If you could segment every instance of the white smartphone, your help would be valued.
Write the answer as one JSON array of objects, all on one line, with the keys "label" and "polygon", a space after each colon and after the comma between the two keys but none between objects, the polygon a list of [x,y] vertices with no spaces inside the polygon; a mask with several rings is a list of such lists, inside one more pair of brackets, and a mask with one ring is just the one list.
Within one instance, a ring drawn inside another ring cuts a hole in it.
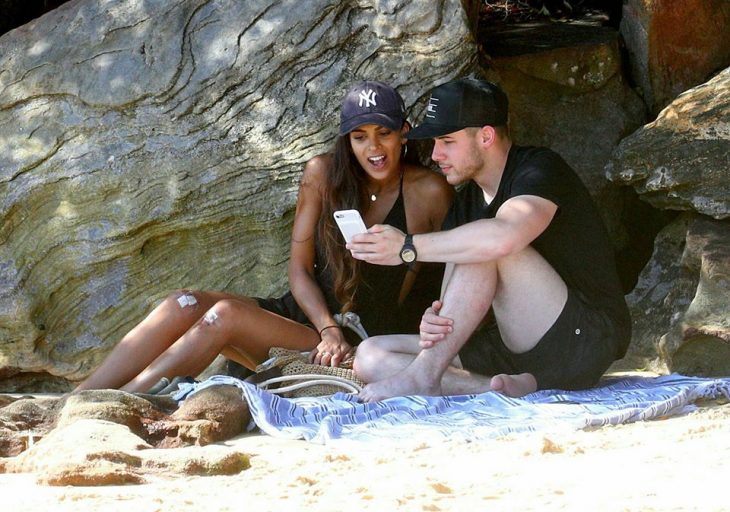
[{"label": "white smartphone", "polygon": [[361,217],[360,213],[356,210],[340,210],[334,212],[334,218],[346,242],[349,243],[354,235],[366,232],[367,229]]}]

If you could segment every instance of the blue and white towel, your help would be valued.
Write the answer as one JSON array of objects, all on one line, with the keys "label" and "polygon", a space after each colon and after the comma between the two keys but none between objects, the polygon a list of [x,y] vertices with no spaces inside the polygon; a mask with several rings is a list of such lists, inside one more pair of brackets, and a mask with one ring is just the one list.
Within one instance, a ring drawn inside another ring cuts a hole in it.
[{"label": "blue and white towel", "polygon": [[675,374],[661,377],[626,377],[606,380],[600,387],[581,391],[542,390],[519,399],[509,398],[493,391],[481,394],[441,397],[410,396],[394,398],[375,403],[360,403],[354,395],[339,393],[329,397],[285,399],[231,377],[217,376],[183,389],[174,397],[179,400],[208,386],[224,384],[239,386],[249,404],[253,421],[263,432],[276,437],[305,440],[323,444],[336,439],[370,442],[433,442],[445,439],[475,441],[522,432],[552,432],[626,423],[681,414],[695,410],[695,402],[701,399],[730,398],[730,378],[695,378]]}]

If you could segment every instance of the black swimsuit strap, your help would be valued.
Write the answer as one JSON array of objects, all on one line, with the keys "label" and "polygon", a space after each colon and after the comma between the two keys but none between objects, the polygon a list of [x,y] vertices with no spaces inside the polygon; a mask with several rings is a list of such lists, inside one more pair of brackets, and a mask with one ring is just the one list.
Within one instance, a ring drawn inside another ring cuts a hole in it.
[{"label": "black swimsuit strap", "polygon": [[407,232],[407,218],[405,212],[405,203],[403,191],[403,179],[404,171],[401,170],[399,188],[399,194],[395,202],[383,222],[385,224],[390,225]]}]

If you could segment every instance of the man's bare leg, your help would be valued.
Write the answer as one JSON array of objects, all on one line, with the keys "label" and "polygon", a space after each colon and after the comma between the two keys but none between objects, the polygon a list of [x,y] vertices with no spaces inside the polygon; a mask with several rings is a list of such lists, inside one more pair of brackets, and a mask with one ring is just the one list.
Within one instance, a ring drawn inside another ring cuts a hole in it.
[{"label": "man's bare leg", "polygon": [[[361,343],[358,349],[355,361],[355,372],[366,383],[376,382],[397,375],[410,365],[420,351],[418,335],[393,335],[369,338]],[[500,374],[493,377],[486,376],[464,370],[457,355],[448,366],[441,379],[441,390],[444,395],[477,394],[493,390],[511,397],[521,397],[536,390],[536,384],[534,377],[528,373],[513,375]]]},{"label": "man's bare leg", "polygon": [[[359,378],[367,383],[379,381],[398,374],[410,365],[420,351],[418,335],[386,335],[369,338],[361,343],[358,347],[354,364],[354,369]],[[481,393],[490,389],[490,377],[476,374],[463,369],[457,355],[449,364],[442,378],[442,391],[446,394],[464,394]]]},{"label": "man's bare leg", "polygon": [[534,376],[529,373],[522,373],[517,375],[501,374],[496,375],[490,379],[490,389],[513,398],[518,398],[524,396],[537,390],[537,382]]},{"label": "man's bare leg", "polygon": [[445,288],[441,315],[454,320],[453,330],[442,340],[431,348],[418,352],[412,362],[399,373],[366,385],[359,397],[366,401],[375,401],[395,396],[416,395],[440,395],[444,393],[440,382],[450,363],[457,355],[459,350],[484,317],[490,306],[496,286],[496,263],[490,262],[480,264],[456,265]]},{"label": "man's bare leg", "polygon": [[[567,299],[567,287],[551,266],[532,248],[528,247],[520,253],[492,262],[482,264],[456,265],[443,297],[442,316],[454,319],[453,331],[431,348],[418,353],[411,364],[397,374],[368,385],[360,395],[366,402],[411,394],[439,395],[448,390],[442,389],[442,379],[447,367],[492,305],[506,346],[515,353],[525,352],[533,348],[558,317]],[[521,396],[537,389],[537,382],[531,374],[507,375],[502,374],[492,377],[489,387],[510,396]]]},{"label": "man's bare leg", "polygon": [[555,322],[562,312],[568,297],[567,287],[561,278],[545,259],[530,246],[522,251],[500,260],[498,265],[499,279],[492,305],[503,342],[508,349],[515,353],[523,353],[533,348]]}]

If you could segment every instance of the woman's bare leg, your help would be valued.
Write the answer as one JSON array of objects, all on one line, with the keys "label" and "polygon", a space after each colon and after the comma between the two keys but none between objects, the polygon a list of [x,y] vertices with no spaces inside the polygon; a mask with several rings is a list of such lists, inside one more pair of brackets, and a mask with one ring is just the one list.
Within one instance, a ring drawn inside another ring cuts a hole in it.
[{"label": "woman's bare leg", "polygon": [[257,363],[267,359],[270,347],[277,346],[300,350],[311,350],[320,342],[319,337],[316,331],[306,326],[260,308],[254,299],[242,297],[219,299],[203,316],[166,350],[120,389],[132,392],[140,392],[148,389],[163,377],[170,378],[177,375],[197,375],[208,366],[219,353],[224,352],[228,355],[240,354],[243,358],[235,358],[248,366],[252,362]]},{"label": "woman's bare leg", "polygon": [[[261,313],[266,319],[262,324],[271,328],[268,337],[256,336],[261,330],[257,325],[258,320],[254,317],[249,325],[255,336],[248,344],[245,329],[239,341],[221,351],[237,360],[248,366],[265,358],[264,350],[256,346],[271,341],[273,345],[286,346],[290,339],[291,330],[295,328],[297,338],[315,346],[318,340],[315,332],[302,325],[261,309],[255,300],[220,292],[198,291],[179,291],[171,294],[121,340],[94,373],[79,385],[76,390],[108,388],[120,388],[134,379],[186,334],[214,305],[223,301],[238,301]],[[146,387],[134,386],[135,390],[147,390],[163,376],[198,374],[178,371],[173,367],[168,368]],[[155,377],[159,371],[148,372],[144,384]],[[238,343],[252,350],[250,354],[237,348]],[[276,329],[280,322],[289,327]],[[212,357],[201,370],[211,362]]]},{"label": "woman's bare leg", "polygon": [[193,325],[216,302],[230,295],[214,292],[205,292],[181,290],[170,294],[142,321],[126,334],[116,345],[99,367],[85,380],[75,390],[110,388],[119,388],[133,378],[169,347]]}]

